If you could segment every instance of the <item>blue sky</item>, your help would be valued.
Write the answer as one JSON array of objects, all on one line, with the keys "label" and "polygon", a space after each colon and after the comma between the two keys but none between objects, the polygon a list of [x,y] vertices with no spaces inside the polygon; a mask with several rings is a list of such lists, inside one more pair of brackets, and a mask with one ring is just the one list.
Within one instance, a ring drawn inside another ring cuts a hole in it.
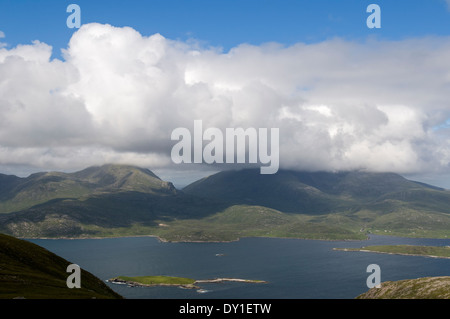
[{"label": "blue sky", "polygon": [[[197,39],[207,46],[222,47],[225,51],[242,43],[259,44],[273,41],[288,45],[299,42],[310,43],[319,42],[335,37],[340,37],[350,40],[363,41],[369,37],[394,40],[431,35],[450,35],[450,13],[446,0],[390,0],[386,1],[346,0],[337,1],[321,0],[285,0],[281,1],[255,0],[156,0],[149,1],[133,0],[128,1],[106,0],[90,1],[86,0],[72,1],[50,0],[44,1],[22,0],[2,0],[0,4],[0,30],[6,34],[4,41],[9,45],[26,44],[37,39],[54,47],[53,55],[59,57],[59,48],[65,48],[74,30],[66,28],[67,6],[72,3],[78,4],[82,11],[82,24],[93,22],[106,23],[116,26],[130,26],[144,35],[159,33],[168,38],[178,40]],[[367,17],[366,8],[371,3],[379,4],[382,11],[382,29],[368,29],[365,23]]]}]

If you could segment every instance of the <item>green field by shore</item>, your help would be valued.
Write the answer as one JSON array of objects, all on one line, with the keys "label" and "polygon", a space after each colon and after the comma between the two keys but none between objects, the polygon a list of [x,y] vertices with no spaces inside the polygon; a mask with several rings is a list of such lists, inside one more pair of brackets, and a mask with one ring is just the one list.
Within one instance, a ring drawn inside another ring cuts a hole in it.
[{"label": "green field by shore", "polygon": [[254,283],[266,283],[265,281],[259,280],[255,280],[235,278],[224,278],[206,279],[198,280],[187,278],[180,277],[162,276],[139,276],[135,277],[123,276],[119,276],[108,280],[110,283],[121,284],[126,284],[132,286],[176,286],[184,288],[196,289],[199,288],[196,284],[207,283],[235,282]]},{"label": "green field by shore", "polygon": [[180,277],[162,276],[139,276],[135,277],[123,276],[119,276],[109,281],[116,280],[117,282],[124,281],[122,282],[134,283],[151,286],[154,285],[173,285],[177,286],[182,285],[191,285],[195,283],[194,279]]},{"label": "green field by shore", "polygon": [[348,251],[372,252],[377,253],[395,254],[404,255],[422,256],[440,258],[450,258],[450,246],[426,246],[404,245],[380,245],[378,246],[368,246],[360,248],[335,248],[335,250]]}]

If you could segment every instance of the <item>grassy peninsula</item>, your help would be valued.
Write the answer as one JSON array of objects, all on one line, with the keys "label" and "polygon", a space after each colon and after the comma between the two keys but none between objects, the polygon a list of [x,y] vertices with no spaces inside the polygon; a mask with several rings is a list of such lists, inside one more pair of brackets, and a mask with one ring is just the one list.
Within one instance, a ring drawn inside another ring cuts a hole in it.
[{"label": "grassy peninsula", "polygon": [[133,286],[180,286],[188,288],[195,288],[194,284],[195,280],[188,278],[177,277],[165,276],[138,276],[134,277],[124,276],[119,276],[107,281],[114,283],[119,283],[127,284]]},{"label": "grassy peninsula", "polygon": [[381,245],[373,246],[368,246],[360,248],[336,248],[335,250],[351,251],[372,252],[376,253],[395,254],[402,255],[421,256],[439,258],[450,258],[450,246],[426,246],[404,245]]},{"label": "grassy peninsula", "polygon": [[108,280],[109,282],[117,284],[126,284],[130,286],[142,286],[146,287],[157,286],[174,286],[184,288],[192,289],[196,289],[200,288],[195,284],[208,283],[219,283],[228,281],[229,282],[259,283],[267,283],[261,280],[256,280],[233,278],[221,278],[198,280],[187,278],[180,277],[162,276],[138,276],[134,277],[124,276],[119,276]]}]

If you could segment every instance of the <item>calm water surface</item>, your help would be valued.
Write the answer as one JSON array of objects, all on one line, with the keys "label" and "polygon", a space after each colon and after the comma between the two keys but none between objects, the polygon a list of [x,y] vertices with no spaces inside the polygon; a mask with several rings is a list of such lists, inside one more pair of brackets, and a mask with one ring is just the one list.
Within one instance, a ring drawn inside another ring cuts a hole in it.
[{"label": "calm water surface", "polygon": [[366,271],[368,264],[378,264],[381,268],[381,281],[408,279],[429,276],[450,276],[450,259],[441,259],[413,256],[388,255],[371,253],[333,251],[335,247],[358,247],[383,244],[403,244],[445,246],[450,245],[450,239],[415,239],[381,236],[372,236],[368,241],[326,241],[266,238],[245,238],[235,242],[225,243],[164,243],[153,237],[116,238],[108,239],[58,240],[39,239],[31,241],[78,265],[103,280],[120,275],[132,276],[159,275],[186,277],[196,279],[212,279],[218,277],[227,277],[266,280],[268,284],[234,283],[204,284],[200,287],[208,292],[200,293],[196,290],[173,287],[130,287],[107,283],[111,288],[126,298],[165,298],[198,298],[219,299],[226,298],[243,299],[247,298],[264,299],[303,299],[318,298],[322,299],[353,298],[367,290],[366,280],[369,275]]}]

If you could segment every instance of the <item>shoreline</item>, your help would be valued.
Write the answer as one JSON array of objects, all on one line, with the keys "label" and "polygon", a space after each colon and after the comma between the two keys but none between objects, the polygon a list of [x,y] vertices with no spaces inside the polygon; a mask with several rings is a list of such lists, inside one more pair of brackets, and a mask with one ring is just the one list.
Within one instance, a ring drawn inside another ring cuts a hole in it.
[{"label": "shoreline", "polygon": [[236,278],[218,278],[212,279],[196,280],[191,284],[171,284],[163,283],[149,284],[145,284],[133,281],[129,281],[121,279],[116,277],[117,278],[112,278],[105,281],[113,284],[126,285],[130,287],[177,287],[185,289],[202,289],[195,284],[212,283],[234,282],[253,283],[268,283],[267,281]]},{"label": "shoreline", "polygon": [[163,286],[170,287],[177,287],[187,289],[200,289],[200,287],[193,285],[196,283],[190,284],[168,284],[164,283],[152,284],[145,284],[137,282],[132,281],[128,281],[117,278],[112,278],[105,281],[112,284],[126,285],[129,287],[165,287]]},{"label": "shoreline", "polygon": [[[89,240],[93,239],[96,240],[109,239],[132,238],[140,238],[149,237],[156,238],[159,242],[166,243],[227,243],[236,242],[240,240],[241,238],[235,240],[225,241],[199,241],[201,240],[193,241],[195,240],[189,241],[173,241],[164,239],[156,235],[128,235],[126,236],[121,236],[89,237],[15,237],[17,238],[27,240],[41,240],[39,239],[46,240]],[[253,238],[251,237],[241,237],[243,238]],[[266,238],[273,238],[271,237],[263,237]],[[258,237],[253,237],[256,238]]]},{"label": "shoreline", "polygon": [[[156,238],[159,242],[166,243],[231,243],[240,241],[241,239],[250,238],[258,238],[281,239],[292,239],[303,240],[326,241],[333,242],[342,241],[347,242],[356,241],[363,241],[371,239],[369,235],[364,239],[317,239],[313,238],[291,237],[283,237],[261,236],[245,236],[232,240],[213,240],[209,241],[193,240],[181,240],[179,241],[167,240],[156,235],[129,235],[125,236],[110,236],[101,237],[97,236],[91,237],[15,237],[17,238],[27,240],[37,240],[41,239],[46,240],[86,240],[93,239],[97,240],[106,239],[133,238],[138,238],[151,237]],[[435,238],[438,239],[447,239],[445,238]],[[397,236],[390,236],[393,237],[399,237]],[[409,238],[408,236],[403,238]]]},{"label": "shoreline", "polygon": [[197,280],[193,283],[213,283],[232,282],[236,282],[255,283],[268,283],[267,281],[259,280],[244,279],[236,278],[214,278],[216,279]]},{"label": "shoreline", "polygon": [[361,249],[355,248],[357,249],[351,248],[333,248],[333,250],[337,251],[356,252],[379,253],[377,254],[401,255],[404,256],[413,256],[422,257],[433,258],[446,259],[450,259],[450,257],[443,256],[427,255],[418,254],[400,253],[386,252],[369,250],[365,249]]},{"label": "shoreline", "polygon": [[375,236],[390,237],[394,238],[417,239],[427,239],[446,240],[450,239],[450,238],[434,237],[409,237],[397,235],[392,235],[378,234],[368,233],[364,239],[316,239],[312,238],[292,237],[283,237],[261,236],[245,236],[232,240],[216,240],[212,241],[190,240],[181,240],[179,241],[167,240],[156,235],[138,235],[116,236],[108,236],[102,237],[98,236],[90,237],[16,237],[16,238],[28,240],[36,240],[40,239],[49,240],[86,240],[93,239],[97,240],[106,239],[133,238],[138,238],[151,237],[156,238],[159,242],[164,243],[231,243],[240,241],[241,239],[250,238],[286,239],[308,240],[313,241],[336,242],[349,242],[366,241],[370,240],[371,235]]}]

